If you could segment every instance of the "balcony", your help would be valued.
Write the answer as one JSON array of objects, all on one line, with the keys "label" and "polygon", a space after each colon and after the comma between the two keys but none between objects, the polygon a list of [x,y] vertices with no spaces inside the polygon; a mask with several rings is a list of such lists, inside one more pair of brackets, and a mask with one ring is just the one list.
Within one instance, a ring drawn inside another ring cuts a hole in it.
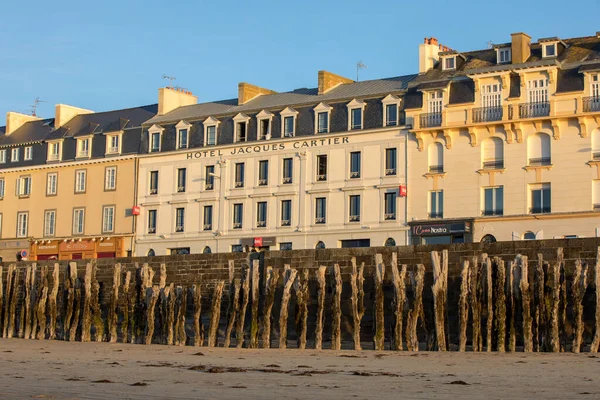
[{"label": "balcony", "polygon": [[496,121],[502,121],[503,111],[502,107],[482,107],[473,109],[473,122],[478,123]]},{"label": "balcony", "polygon": [[233,227],[235,229],[241,229],[242,227],[242,223],[240,222],[234,222]]},{"label": "balcony", "polygon": [[318,224],[325,224],[326,220],[325,221],[325,217],[316,217],[315,219],[315,223]]},{"label": "balcony", "polygon": [[593,203],[593,211],[597,211],[596,212],[600,211],[600,205],[599,203],[595,203],[594,205]]},{"label": "balcony", "polygon": [[208,223],[203,225],[203,230],[207,231],[212,229],[212,224]]},{"label": "balcony", "polygon": [[291,184],[292,182],[292,178],[290,177],[284,177],[282,181],[283,184]]},{"label": "balcony", "polygon": [[327,175],[325,174],[320,174],[318,175],[317,176],[317,181],[326,181],[327,179]]},{"label": "balcony", "polygon": [[148,229],[148,234],[154,234],[156,233],[156,229],[155,227],[151,227],[149,228]]},{"label": "balcony", "polygon": [[600,112],[600,97],[596,96],[592,96],[594,97],[585,97],[582,99],[583,103],[583,112]]},{"label": "balcony", "polygon": [[108,152],[108,154],[115,154],[119,153],[119,148],[117,147],[109,147]]},{"label": "balcony", "polygon": [[150,188],[149,194],[152,195],[156,195],[158,193],[158,189],[156,188]]},{"label": "balcony", "polygon": [[384,219],[387,220],[395,220],[396,218],[396,214],[394,213],[388,213],[384,214]]},{"label": "balcony", "polygon": [[350,215],[349,219],[351,223],[352,222],[359,222],[360,220],[360,216],[358,215]]},{"label": "balcony", "polygon": [[268,180],[266,179],[259,179],[258,184],[260,186],[266,186],[268,184]]},{"label": "balcony", "polygon": [[419,117],[420,124],[420,128],[423,128],[438,127],[442,125],[442,114],[440,113],[427,113],[423,114],[420,114]]},{"label": "balcony", "polygon": [[504,168],[504,164],[503,160],[492,160],[488,161],[484,161],[482,167],[482,169],[487,170],[493,170],[502,169]]},{"label": "balcony", "polygon": [[531,158],[530,157],[528,166],[547,166],[551,165],[551,158],[549,157],[543,157],[539,158]]},{"label": "balcony", "polygon": [[430,212],[428,215],[429,218],[432,219],[442,219],[443,217],[443,212]]},{"label": "balcony", "polygon": [[291,221],[289,219],[285,219],[281,221],[281,226],[289,226],[291,225]]},{"label": "balcony", "polygon": [[357,179],[355,178],[360,178],[360,172],[356,171],[352,171],[354,172],[350,172],[350,178]]},{"label": "balcony", "polygon": [[184,232],[184,227],[182,225],[178,225],[177,227],[176,225],[176,229],[175,232],[180,233]]},{"label": "balcony", "polygon": [[386,176],[391,176],[396,175],[396,168],[386,168],[385,173]]},{"label": "balcony", "polygon": [[444,173],[444,166],[442,165],[430,165],[429,168],[429,173]]},{"label": "balcony", "polygon": [[[550,112],[550,102],[534,102],[532,103],[523,103],[518,105],[519,113],[519,118],[533,118],[549,116]],[[512,106],[509,110],[509,118],[514,120],[513,109]]]},{"label": "balcony", "polygon": [[550,213],[551,211],[551,207],[547,206],[548,207],[533,207],[529,210],[531,214],[537,214]]},{"label": "balcony", "polygon": [[503,214],[503,209],[493,209],[491,210],[483,210],[482,213],[483,216],[502,216]]},{"label": "balcony", "polygon": [[184,193],[186,190],[185,186],[178,186],[177,188],[177,192],[180,193]]},{"label": "balcony", "polygon": [[260,228],[266,227],[266,221],[257,221],[257,227]]},{"label": "balcony", "polygon": [[234,187],[236,188],[240,188],[244,187],[244,183],[240,181],[236,181],[238,182],[235,182]]}]

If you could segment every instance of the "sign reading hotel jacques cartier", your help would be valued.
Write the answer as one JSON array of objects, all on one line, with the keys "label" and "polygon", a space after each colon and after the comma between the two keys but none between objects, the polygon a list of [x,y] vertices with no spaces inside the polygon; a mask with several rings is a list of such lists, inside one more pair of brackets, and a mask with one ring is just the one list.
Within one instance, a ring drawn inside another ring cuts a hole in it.
[{"label": "sign reading hotel jacques cartier", "polygon": [[281,151],[289,149],[304,149],[312,147],[347,144],[349,143],[349,137],[337,137],[333,138],[328,138],[308,140],[301,140],[290,142],[267,144],[258,144],[235,147],[231,149],[221,149],[198,151],[186,153],[186,159],[216,157],[230,155],[260,153],[276,151]]}]

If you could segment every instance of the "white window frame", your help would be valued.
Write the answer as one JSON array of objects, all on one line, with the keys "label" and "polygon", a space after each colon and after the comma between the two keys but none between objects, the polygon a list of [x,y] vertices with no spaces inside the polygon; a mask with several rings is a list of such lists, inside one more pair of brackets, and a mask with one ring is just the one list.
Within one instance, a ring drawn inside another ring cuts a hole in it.
[{"label": "white window frame", "polygon": [[[348,214],[348,222],[352,223],[361,221],[363,203],[361,194],[355,193],[353,193],[348,195],[347,199],[348,209],[347,216]],[[354,199],[358,199],[358,207],[357,214],[352,215],[352,200]]]},{"label": "white window frame", "polygon": [[[296,128],[297,130],[296,124],[298,112],[294,109],[290,107],[286,107],[285,109],[280,112],[281,122],[281,136],[282,138],[289,137],[294,137],[296,134]],[[290,133],[286,134],[285,131],[285,120],[287,117],[291,117],[293,121],[293,131]]]},{"label": "white window frame", "polygon": [[[106,135],[106,154],[119,154],[121,153],[122,139],[122,134],[108,134],[110,135]],[[111,141],[115,138],[116,138],[118,142],[116,147],[112,145]]]},{"label": "white window frame", "polygon": [[[592,73],[594,74],[590,74],[590,96],[595,98],[596,99],[600,98],[600,73]],[[1,163],[1,159],[0,157],[0,161]]]},{"label": "white window frame", "polygon": [[[347,104],[348,114],[348,131],[356,130],[360,130],[364,129],[364,111],[366,104],[365,102],[359,99],[354,99]],[[352,111],[356,109],[361,109],[361,117],[360,126],[356,128],[352,126]]]},{"label": "white window frame", "polygon": [[57,195],[58,177],[58,173],[56,172],[51,172],[46,174],[46,196],[53,196]]},{"label": "white window frame", "polygon": [[18,212],[17,215],[17,229],[16,236],[19,238],[24,238],[28,236],[28,212]]},{"label": "white window frame", "polygon": [[2,164],[6,163],[6,157],[7,153],[6,149],[0,149],[0,164]]},{"label": "white window frame", "polygon": [[[257,125],[257,140],[270,140],[272,136],[272,121],[274,114],[267,110],[263,110],[256,115]],[[262,131],[262,122],[266,120],[268,121],[268,127],[266,135],[263,138]]]},{"label": "white window frame", "polygon": [[28,161],[32,160],[33,152],[33,148],[32,146],[28,146],[24,148],[24,161]]},{"label": "white window frame", "polygon": [[5,180],[4,178],[0,178],[0,199],[1,201],[4,197],[5,193]]},{"label": "white window frame", "polygon": [[[428,210],[429,218],[444,218],[444,205],[445,201],[444,190],[438,189],[434,190],[428,191]],[[435,193],[436,199],[436,207],[433,211],[432,196]],[[441,202],[439,202],[441,193]],[[441,203],[441,208],[440,206]]]},{"label": "white window frame", "polygon": [[16,147],[11,149],[11,162],[18,162],[20,157],[20,148]]},{"label": "white window frame", "polygon": [[[234,143],[243,143],[248,142],[249,136],[248,138],[249,134],[248,128],[250,117],[242,113],[238,113],[234,118],[233,116],[234,128]],[[241,123],[245,124],[245,136],[244,140],[243,140],[239,137],[238,126]]]},{"label": "white window frame", "polygon": [[[388,94],[382,101],[383,110],[382,117],[382,127],[396,126],[400,126],[400,98],[392,94]],[[395,125],[388,125],[387,116],[387,107],[390,105],[396,105],[396,116],[397,120]]]},{"label": "white window frame", "polygon": [[[62,140],[57,140],[59,141],[49,141],[48,144],[47,157],[47,161],[51,162],[54,161],[61,161],[62,159]],[[53,153],[52,150],[55,144],[56,146],[57,144],[57,153]]]},{"label": "white window frame", "polygon": [[[104,181],[104,190],[107,191],[112,191],[116,190],[117,180],[117,166],[110,166],[105,168]],[[110,178],[109,174],[112,174],[112,180],[108,179]]]},{"label": "white window frame", "polygon": [[17,180],[17,193],[19,197],[29,197],[31,194],[32,179],[30,175],[25,175],[27,176],[20,176]]},{"label": "white window frame", "polygon": [[72,235],[83,235],[85,231],[85,207],[78,207],[73,209],[72,224]]},{"label": "white window frame", "polygon": [[[456,55],[451,55],[449,56],[444,56],[441,61],[442,63],[442,70],[456,70],[456,63],[457,65]],[[447,61],[448,63],[451,59],[453,63],[453,64],[451,67],[447,66]]]},{"label": "white window frame", "polygon": [[[147,216],[146,221],[147,219],[147,233],[150,234],[156,234],[157,230],[158,220],[158,210],[156,209],[150,209],[152,210],[148,210]],[[150,223],[151,221],[150,217],[152,212],[154,212],[154,226],[152,227]]]},{"label": "white window frame", "polygon": [[[79,170],[75,170],[75,193],[85,193],[86,191],[87,181],[86,183],[87,177],[87,170],[83,169]],[[83,180],[81,182],[80,180],[80,176],[83,176]]]},{"label": "white window frame", "polygon": [[1,214],[0,212],[0,238],[2,238],[3,237],[2,232],[3,216],[2,212]]},{"label": "white window frame", "polygon": [[148,152],[151,153],[155,153],[152,150],[153,146],[152,145],[153,134],[159,133],[159,138],[158,149],[156,152],[160,152],[161,150],[162,135],[164,130],[165,129],[160,126],[155,124],[156,125],[154,125],[148,129]]},{"label": "white window frame", "polygon": [[442,113],[444,108],[443,105],[444,94],[443,90],[436,90],[434,91],[426,92],[427,102],[427,113],[432,114]]},{"label": "white window frame", "polygon": [[102,233],[113,233],[115,230],[115,225],[116,205],[109,205],[107,206],[103,206],[102,217]]},{"label": "white window frame", "polygon": [[[509,47],[498,47],[500,48],[496,48],[497,62],[497,64],[501,64],[510,63],[512,60],[511,48]],[[504,60],[502,60],[502,56],[504,53]]]},{"label": "white window frame", "polygon": [[[45,210],[44,213],[44,237],[53,237],[55,236],[56,224],[56,210]],[[51,216],[51,219],[49,219],[49,216]],[[51,222],[50,224],[48,223]]]},{"label": "white window frame", "polygon": [[[182,120],[176,126],[176,149],[189,149],[190,129],[191,131],[192,124]],[[186,147],[182,147],[180,135],[181,131],[185,131],[186,141]]]},{"label": "white window frame", "polygon": [[[557,46],[558,42],[543,42],[542,45],[542,58],[556,58],[558,55],[558,48]],[[548,55],[547,52],[547,46],[553,46],[554,48],[554,54],[552,55]]]},{"label": "white window frame", "polygon": [[[217,145],[218,143],[218,127],[220,123],[221,122],[217,119],[211,116],[212,117],[209,117],[203,121],[204,131],[204,146],[210,146]],[[208,141],[208,128],[210,127],[214,127],[215,129],[215,133],[214,144],[209,144]]]},{"label": "white window frame", "polygon": [[[331,132],[330,125],[331,127],[331,110],[334,108],[322,102],[317,105],[317,106],[313,108],[314,114],[314,134],[325,134]],[[327,124],[327,128],[325,132],[318,132],[318,114],[324,112],[328,114]]]},{"label": "white window frame", "polygon": [[[175,223],[174,232],[177,233],[183,233],[185,232],[185,228],[186,208],[184,207],[176,207],[174,210],[174,219]],[[181,225],[178,225],[178,210],[182,210],[182,217]],[[180,230],[177,228],[181,228]]]},{"label": "white window frame", "polygon": [[492,83],[482,84],[480,88],[481,96],[481,107],[488,108],[493,108],[502,107],[502,86],[500,82]]},{"label": "white window frame", "polygon": [[[92,153],[92,138],[93,137],[90,136],[82,138],[77,138],[76,157],[77,158],[90,158]],[[87,149],[83,150],[81,148],[83,143],[87,143]]]},{"label": "white window frame", "polygon": [[542,78],[540,79],[532,79],[527,81],[527,103],[545,103],[549,102],[549,78]]}]

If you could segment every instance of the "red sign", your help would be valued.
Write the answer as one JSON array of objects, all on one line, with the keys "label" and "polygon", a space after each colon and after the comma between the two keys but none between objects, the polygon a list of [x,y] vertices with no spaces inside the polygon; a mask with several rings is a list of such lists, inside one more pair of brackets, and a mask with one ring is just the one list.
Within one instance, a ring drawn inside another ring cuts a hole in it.
[{"label": "red sign", "polygon": [[138,206],[133,206],[132,209],[132,215],[136,216],[139,215],[140,215],[140,207]]},{"label": "red sign", "polygon": [[402,197],[406,197],[407,195],[407,186],[403,184],[399,186],[399,196]]},{"label": "red sign", "polygon": [[253,243],[254,247],[262,247],[263,245],[263,238],[261,237],[255,237]]}]

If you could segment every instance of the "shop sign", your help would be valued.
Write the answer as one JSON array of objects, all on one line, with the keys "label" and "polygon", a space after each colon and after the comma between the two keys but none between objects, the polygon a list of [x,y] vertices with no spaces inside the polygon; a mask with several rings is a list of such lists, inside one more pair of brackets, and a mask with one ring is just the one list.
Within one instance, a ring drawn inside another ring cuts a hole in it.
[{"label": "shop sign", "polygon": [[91,251],[95,250],[95,242],[85,241],[80,242],[78,241],[73,242],[67,241],[69,242],[61,242],[59,248],[61,252],[65,252],[86,251]]},{"label": "shop sign", "polygon": [[412,231],[413,235],[418,236],[441,236],[448,235],[456,233],[467,233],[471,232],[471,222],[457,222],[459,223],[437,224],[428,224],[416,225],[412,227]]},{"label": "shop sign", "polygon": [[240,243],[242,246],[259,247],[273,246],[276,245],[276,237],[256,237],[254,238],[245,238],[241,239]]},{"label": "shop sign", "polygon": [[133,206],[132,209],[132,215],[136,216],[140,215],[140,207],[138,206]]}]

